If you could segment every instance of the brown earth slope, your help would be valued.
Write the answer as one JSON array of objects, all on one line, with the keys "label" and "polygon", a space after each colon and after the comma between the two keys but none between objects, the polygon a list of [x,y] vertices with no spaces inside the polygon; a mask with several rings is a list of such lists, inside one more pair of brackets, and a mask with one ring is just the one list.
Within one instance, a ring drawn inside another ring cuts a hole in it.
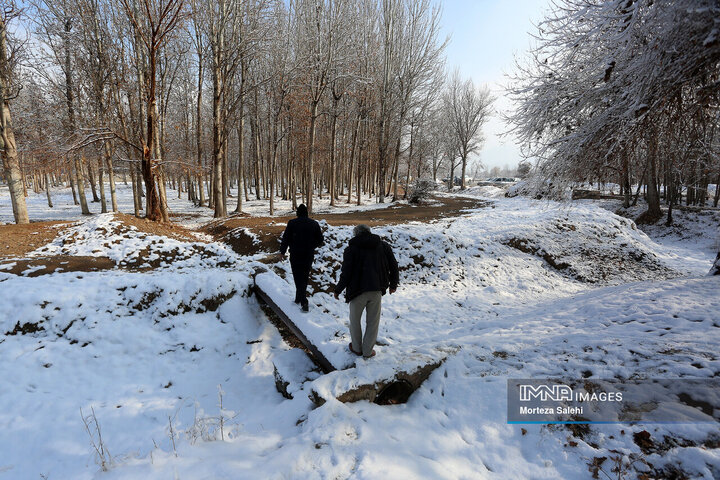
[{"label": "brown earth slope", "polygon": [[52,242],[61,230],[70,225],[70,222],[54,221],[44,221],[18,225],[12,224],[4,225],[0,225],[0,258],[9,257],[22,257],[42,246]]}]

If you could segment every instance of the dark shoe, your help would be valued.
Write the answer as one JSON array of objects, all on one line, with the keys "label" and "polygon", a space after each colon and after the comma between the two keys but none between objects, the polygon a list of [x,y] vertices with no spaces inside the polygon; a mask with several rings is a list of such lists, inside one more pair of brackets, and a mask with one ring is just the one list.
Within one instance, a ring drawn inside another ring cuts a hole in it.
[{"label": "dark shoe", "polygon": [[295,304],[299,304],[302,302],[298,299],[295,299],[294,302]]},{"label": "dark shoe", "polygon": [[309,310],[309,305],[310,304],[306,303],[301,305],[303,306],[301,307],[303,312],[308,312]]},{"label": "dark shoe", "polygon": [[367,356],[362,355],[364,359],[368,359],[374,357],[376,354],[375,350],[372,350],[371,354]]},{"label": "dark shoe", "polygon": [[352,342],[349,343],[349,348],[352,353],[358,356],[360,356],[363,354],[360,352],[358,352],[354,350],[352,346]]}]

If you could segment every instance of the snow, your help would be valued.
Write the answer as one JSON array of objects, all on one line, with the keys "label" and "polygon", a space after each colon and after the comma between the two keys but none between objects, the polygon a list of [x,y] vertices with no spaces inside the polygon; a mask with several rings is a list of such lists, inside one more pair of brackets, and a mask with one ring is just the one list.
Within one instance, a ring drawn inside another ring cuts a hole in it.
[{"label": "snow", "polygon": [[504,196],[508,189],[500,187],[487,185],[489,186],[475,186],[469,187],[462,191],[458,191],[458,195],[459,194],[466,196],[482,197],[489,198],[500,197]]},{"label": "snow", "polygon": [[[443,360],[458,349],[437,345],[437,341],[425,345],[417,343],[398,343],[391,349],[382,348],[384,359],[382,363],[360,358],[349,351],[349,327],[342,308],[331,308],[335,314],[330,313],[330,308],[318,304],[316,299],[312,315],[302,312],[299,307],[290,300],[294,297],[294,290],[289,283],[273,272],[264,272],[256,275],[255,282],[293,322],[328,361],[339,370],[326,375],[312,383],[310,388],[314,394],[327,401],[361,385],[371,385],[381,380],[391,379],[399,372],[414,372],[422,367]],[[395,343],[387,338],[380,338],[378,343],[385,346]],[[337,303],[328,300],[326,304]]]},{"label": "snow", "polygon": [[[708,264],[712,264],[714,258],[720,250],[720,209],[712,208],[677,208],[673,209],[673,224],[669,227],[665,226],[666,215],[655,224],[649,225],[643,225],[639,227],[650,236],[657,245],[656,250],[665,252],[665,262],[682,270],[683,267],[699,275],[708,271]],[[609,200],[598,202],[579,200],[578,204],[594,204],[630,218],[636,218],[646,209],[641,205],[637,205],[626,210],[622,206],[622,200]]]},{"label": "snow", "polygon": [[125,225],[111,213],[94,215],[85,221],[66,229],[51,242],[29,253],[27,257],[54,255],[91,256],[101,256],[110,258],[117,265],[133,264],[141,268],[149,268],[152,263],[157,263],[156,268],[166,268],[181,269],[187,266],[196,268],[202,265],[212,267],[238,261],[230,248],[218,243],[192,242],[182,241],[162,236],[149,234],[140,231],[134,226]]},{"label": "snow", "polygon": [[[0,264],[0,365],[0,479],[30,478],[117,479],[214,478],[426,478],[430,479],[587,478],[593,458],[609,457],[602,467],[608,473],[613,455],[653,463],[655,469],[681,468],[689,478],[719,478],[718,424],[594,425],[578,436],[564,426],[510,425],[506,422],[506,382],[508,378],[582,377],[599,378],[716,378],[720,373],[720,276],[706,276],[717,251],[717,217],[677,211],[678,229],[638,228],[607,202],[582,201],[569,204],[498,196],[485,189],[488,206],[429,223],[416,222],[373,229],[392,244],[402,272],[399,290],[384,297],[377,356],[367,361],[348,354],[347,305],[330,295],[352,227],[324,225],[326,243],[317,254],[309,313],[303,314],[293,303],[289,262],[275,264],[257,279],[334,362],[350,368],[323,376],[303,353],[286,345],[250,293],[253,274],[262,264],[219,244],[176,240],[138,232],[109,214],[88,217],[62,231],[57,240],[30,254],[108,256],[120,268],[103,272],[62,272],[31,278],[11,274]],[[333,397],[349,387],[388,376],[399,366],[440,357],[446,360],[403,405],[381,406],[366,402],[342,404]],[[86,416],[93,410],[113,460],[108,472],[101,472],[79,410]],[[43,206],[44,196],[29,196],[32,218],[80,219],[75,207],[50,211]],[[274,368],[291,377],[288,400],[275,390]],[[657,448],[644,454],[632,434],[647,430]],[[123,270],[123,265],[144,266],[139,250],[156,259],[148,272]],[[327,402],[316,408],[308,396],[317,391]],[[8,334],[28,324],[38,326],[36,332]],[[6,194],[0,191],[0,214],[7,215]],[[199,213],[186,201],[184,214]],[[62,208],[62,193],[55,193],[57,208]],[[210,215],[186,218],[190,224]],[[646,468],[637,460],[632,469]]]}]

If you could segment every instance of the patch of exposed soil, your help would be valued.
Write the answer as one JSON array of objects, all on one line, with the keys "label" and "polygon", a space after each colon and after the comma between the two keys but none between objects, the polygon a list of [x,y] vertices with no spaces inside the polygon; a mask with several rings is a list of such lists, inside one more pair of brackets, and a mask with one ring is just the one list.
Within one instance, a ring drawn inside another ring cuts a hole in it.
[{"label": "patch of exposed soil", "polygon": [[38,323],[25,322],[22,326],[18,320],[13,330],[5,332],[5,335],[10,336],[20,334],[25,335],[40,332],[46,330],[43,326]]},{"label": "patch of exposed soil", "polygon": [[661,212],[657,214],[652,214],[648,211],[645,211],[634,220],[637,225],[649,225],[657,223],[663,216],[663,213]]},{"label": "patch of exposed soil", "polygon": [[185,228],[179,225],[172,223],[165,224],[151,221],[144,218],[138,218],[134,216],[121,213],[115,213],[114,218],[124,224],[135,227],[138,231],[153,235],[164,236],[181,241],[197,242],[201,241]]},{"label": "patch of exposed soil", "polygon": [[530,244],[529,240],[514,238],[509,238],[504,244],[528,254],[539,256],[545,260],[550,266],[557,270],[566,270],[570,265],[564,262],[559,262],[551,255],[540,248]]},{"label": "patch of exposed soil", "polygon": [[[415,205],[399,204],[383,209],[341,213],[319,213],[311,217],[317,220],[324,220],[329,224],[335,226],[365,224],[371,227],[408,223],[414,221],[427,222],[462,215],[464,210],[487,207],[490,203],[477,199],[462,197],[437,197],[433,203]],[[201,232],[209,234],[219,241],[229,244],[235,252],[244,255],[251,255],[263,252],[270,253],[279,251],[279,239],[292,216],[280,217],[255,217],[236,215],[222,221],[213,221],[201,228]],[[258,237],[255,239],[247,233],[246,229]]]},{"label": "patch of exposed soil", "polygon": [[[36,277],[41,275],[45,275],[57,272],[90,272],[114,269],[116,264],[109,258],[104,257],[56,255],[48,257],[37,257],[30,259],[26,259],[7,261],[0,263],[0,272],[9,273],[31,277]],[[2,267],[9,264],[9,268]]]},{"label": "patch of exposed soil", "polygon": [[57,221],[43,221],[20,225],[9,224],[7,225],[0,225],[0,258],[7,257],[22,257],[38,248],[51,242],[63,228],[70,225],[72,223]]}]

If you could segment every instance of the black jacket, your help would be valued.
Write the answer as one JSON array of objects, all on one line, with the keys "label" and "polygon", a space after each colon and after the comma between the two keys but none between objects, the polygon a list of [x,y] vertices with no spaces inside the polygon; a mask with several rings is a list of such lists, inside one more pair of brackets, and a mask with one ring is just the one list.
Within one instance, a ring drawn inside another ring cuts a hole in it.
[{"label": "black jacket", "polygon": [[321,229],[317,221],[305,216],[301,216],[290,220],[283,234],[281,242],[281,253],[284,255],[289,248],[291,256],[300,257],[312,257],[315,249],[323,244],[323,237]]},{"label": "black jacket", "polygon": [[381,291],[384,296],[388,287],[397,288],[399,280],[399,274],[398,265],[390,246],[376,235],[369,233],[363,233],[351,239],[344,252],[340,279],[335,289],[337,295],[346,289],[346,301],[348,302],[362,293],[370,291]]}]

